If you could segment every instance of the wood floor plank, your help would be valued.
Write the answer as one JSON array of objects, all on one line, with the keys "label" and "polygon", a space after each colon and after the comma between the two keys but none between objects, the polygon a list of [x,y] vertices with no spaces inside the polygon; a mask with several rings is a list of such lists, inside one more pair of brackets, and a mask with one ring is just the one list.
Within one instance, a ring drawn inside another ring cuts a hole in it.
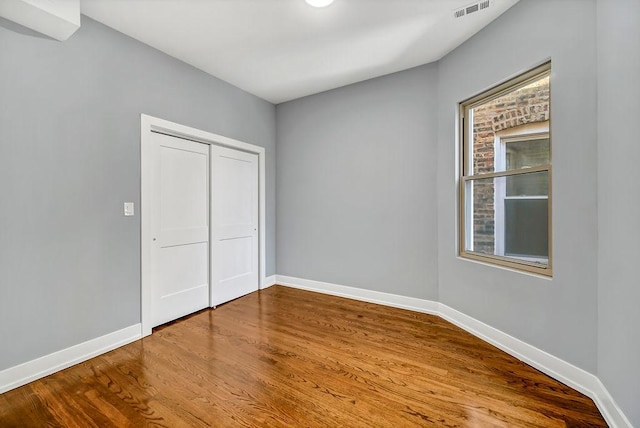
[{"label": "wood floor plank", "polygon": [[155,329],[153,335],[63,371],[0,395],[0,427],[76,426],[81,427],[207,427],[400,427],[423,426],[479,427],[607,427],[592,400],[462,330],[439,317],[278,286],[274,286],[209,310],[205,310]]}]

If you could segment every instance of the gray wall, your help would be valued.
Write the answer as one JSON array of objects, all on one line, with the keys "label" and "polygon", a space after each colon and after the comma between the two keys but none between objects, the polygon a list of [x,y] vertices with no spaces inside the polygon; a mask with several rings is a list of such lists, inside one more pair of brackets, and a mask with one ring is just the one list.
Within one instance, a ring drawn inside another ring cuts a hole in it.
[{"label": "gray wall", "polygon": [[639,117],[640,73],[640,2],[636,0],[599,0],[597,9],[598,53],[598,218],[599,235],[598,270],[599,292],[598,296],[599,312],[598,376],[635,427],[640,427],[640,312],[637,307],[640,300],[640,281],[638,277],[638,265],[640,258],[638,223],[640,219],[640,170],[638,166],[640,151],[637,126]]},{"label": "gray wall", "polygon": [[[597,372],[597,192],[596,99],[596,1],[572,0],[523,0],[463,45],[436,63],[282,104],[277,107],[278,160],[277,229],[278,273],[442,302],[586,370]],[[554,278],[548,279],[458,259],[456,243],[457,147],[457,103],[501,81],[552,58],[553,169]]]},{"label": "gray wall", "polygon": [[[640,298],[636,268],[640,253],[635,234],[640,213],[638,193],[640,148],[632,128],[640,114],[638,101],[640,68],[640,28],[637,24],[640,2],[632,0],[590,0],[522,0],[492,24],[437,63],[286,103],[277,107],[278,158],[277,193],[277,273],[439,301],[590,372],[597,374],[634,425],[640,426],[640,368],[640,315],[636,306]],[[554,277],[546,279],[457,258],[457,103],[551,58],[552,62],[553,227]],[[434,107],[438,113],[437,124],[433,120]]]},{"label": "gray wall", "polygon": [[437,300],[436,187],[436,89],[437,67],[431,64],[282,104],[277,107],[278,163],[277,184],[277,274],[298,277],[420,298]]},{"label": "gray wall", "polygon": [[[595,2],[582,0],[522,0],[474,37],[439,62],[439,128],[438,175],[439,281],[440,301],[475,318],[592,373],[597,371],[597,299],[596,118],[596,69]],[[457,155],[457,103],[495,84],[551,58],[552,63],[551,108],[552,112],[553,212],[553,255],[554,275],[551,280],[464,260],[457,257],[456,235]]]},{"label": "gray wall", "polygon": [[67,41],[60,43],[44,37],[4,20],[0,22],[0,327],[0,370],[140,322],[140,217],[123,217],[123,201],[134,201],[140,208],[140,114],[144,113],[266,147],[267,165],[267,274],[275,274],[275,110],[274,106],[93,21],[83,16],[81,29]]},{"label": "gray wall", "polygon": [[[139,113],[145,113],[267,147],[267,271],[442,302],[597,375],[634,424],[640,426],[640,376],[639,289],[635,266],[640,255],[635,236],[640,210],[638,195],[640,147],[632,127],[640,113],[638,105],[640,62],[637,0],[597,0],[559,0],[522,0],[499,19],[439,62],[286,103],[276,108],[256,98],[84,17],[82,28],[68,42],[58,43],[0,19],[0,366],[0,370],[139,322],[139,217],[122,217],[122,201],[140,202]],[[549,280],[456,258],[457,102],[550,58],[553,62],[554,278]]]}]

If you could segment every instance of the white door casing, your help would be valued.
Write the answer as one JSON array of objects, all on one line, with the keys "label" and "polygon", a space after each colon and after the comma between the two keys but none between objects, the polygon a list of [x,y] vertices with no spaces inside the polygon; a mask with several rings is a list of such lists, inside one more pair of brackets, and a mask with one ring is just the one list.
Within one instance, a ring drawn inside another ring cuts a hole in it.
[{"label": "white door casing", "polygon": [[[141,202],[140,206],[141,226],[141,321],[143,337],[151,334],[153,325],[152,304],[153,281],[152,276],[152,251],[153,239],[151,218],[153,210],[152,203],[153,199],[153,138],[156,133],[209,145],[211,147],[220,146],[234,149],[257,156],[257,166],[258,192],[257,203],[258,207],[257,234],[251,238],[257,240],[257,267],[256,271],[259,288],[263,288],[266,282],[266,265],[265,240],[266,236],[265,219],[266,206],[265,201],[265,149],[261,147],[150,116],[142,113],[141,118]],[[213,305],[213,301],[209,300],[209,304]]]},{"label": "white door casing", "polygon": [[211,152],[211,225],[211,305],[215,306],[242,296],[257,290],[259,281],[258,246],[258,158],[256,154],[248,153],[229,148],[211,145]]},{"label": "white door casing", "polygon": [[208,307],[209,301],[209,145],[172,137],[157,133],[152,134],[153,191],[151,218],[152,243],[151,248],[152,269],[151,273],[152,287],[152,326],[156,326]]}]

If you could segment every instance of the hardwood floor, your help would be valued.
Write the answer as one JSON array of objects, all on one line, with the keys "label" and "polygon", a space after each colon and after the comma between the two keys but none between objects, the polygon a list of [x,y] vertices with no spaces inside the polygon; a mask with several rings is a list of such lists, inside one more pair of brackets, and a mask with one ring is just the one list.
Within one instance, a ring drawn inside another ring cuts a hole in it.
[{"label": "hardwood floor", "polygon": [[198,426],[385,427],[436,426],[481,427],[548,427],[607,426],[591,400],[438,317],[282,287],[275,286],[210,310],[206,310],[156,329],[153,335],[0,396],[0,427],[30,427],[53,426],[76,427]]}]

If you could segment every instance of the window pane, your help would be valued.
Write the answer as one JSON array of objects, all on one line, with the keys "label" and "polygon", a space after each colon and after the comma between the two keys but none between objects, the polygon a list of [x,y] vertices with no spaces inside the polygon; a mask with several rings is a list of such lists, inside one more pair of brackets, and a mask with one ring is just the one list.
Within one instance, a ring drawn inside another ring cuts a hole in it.
[{"label": "window pane", "polygon": [[505,177],[506,185],[506,194],[503,196],[510,197],[544,196],[548,196],[548,171],[536,172],[538,173],[523,174]]},{"label": "window pane", "polygon": [[526,168],[535,166],[548,165],[550,162],[549,138],[515,141],[505,143],[506,149],[506,170]]},{"label": "window pane", "polygon": [[[501,143],[496,134],[519,127],[549,120],[549,104],[550,96],[549,77],[546,76],[525,86],[514,90],[496,99],[488,101],[470,110],[467,116],[471,119],[470,130],[472,144],[470,150],[472,166],[472,175],[509,169],[515,169],[524,167],[549,164],[549,139],[531,139],[527,141],[514,141],[506,143],[506,150],[496,145]],[[509,154],[513,155],[513,160],[509,161],[505,158]]]},{"label": "window pane", "polygon": [[505,228],[504,239],[505,245],[504,255],[522,259],[533,258],[543,258],[545,263],[548,256],[548,199],[505,199]]},{"label": "window pane", "polygon": [[467,203],[467,225],[466,229],[468,232],[466,246],[466,250],[484,254],[495,255],[495,216],[494,197],[496,182],[502,182],[504,185],[504,178],[490,178],[488,179],[480,179],[466,182],[467,188],[466,193],[469,203]]},{"label": "window pane", "polygon": [[481,254],[503,256],[547,266],[548,262],[548,172],[542,171],[504,177],[500,177],[470,180],[466,182],[465,203],[467,209],[465,219],[466,225],[465,250]]}]

